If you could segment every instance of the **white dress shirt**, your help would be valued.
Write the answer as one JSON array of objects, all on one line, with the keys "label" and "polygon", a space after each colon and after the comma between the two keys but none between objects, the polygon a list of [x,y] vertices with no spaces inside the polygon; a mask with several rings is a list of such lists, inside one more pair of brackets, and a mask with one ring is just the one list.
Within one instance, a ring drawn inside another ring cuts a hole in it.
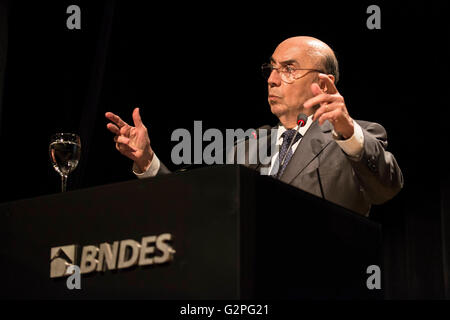
[{"label": "white dress shirt", "polygon": [[[336,142],[348,156],[355,159],[359,159],[360,156],[363,149],[364,141],[364,136],[361,127],[353,119],[354,131],[353,136],[345,140],[340,140],[333,128],[332,135]],[[139,178],[155,177],[160,168],[160,161],[155,152],[150,166],[146,171],[141,173],[135,162],[133,165],[133,173]],[[276,145],[280,147],[284,139],[280,136],[287,130],[284,126],[279,126],[277,132],[277,140]],[[312,115],[308,117],[307,124],[299,129],[299,132],[303,137],[312,124]],[[268,172],[270,173],[278,157],[278,152],[271,158],[271,166]],[[301,140],[301,138],[291,146],[293,154],[301,141]],[[292,129],[296,130],[297,126]]]}]

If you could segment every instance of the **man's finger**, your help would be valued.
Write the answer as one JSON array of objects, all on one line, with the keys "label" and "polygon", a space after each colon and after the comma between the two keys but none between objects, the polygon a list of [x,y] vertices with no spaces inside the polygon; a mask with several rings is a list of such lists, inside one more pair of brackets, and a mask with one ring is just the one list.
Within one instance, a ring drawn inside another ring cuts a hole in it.
[{"label": "man's finger", "polygon": [[105,115],[106,118],[111,121],[115,123],[119,128],[119,129],[127,125],[127,123],[123,121],[120,117],[111,112],[106,112]]},{"label": "man's finger", "polygon": [[118,127],[115,125],[111,123],[108,123],[107,125],[107,129],[113,133],[117,135],[120,135],[120,131]]},{"label": "man's finger", "polygon": [[116,143],[116,149],[121,153],[132,160],[136,160],[136,156],[133,154],[137,151],[127,145],[119,143]]},{"label": "man's finger", "polygon": [[319,73],[319,78],[324,81],[327,88],[327,93],[332,94],[334,94],[338,92],[338,91],[333,81],[329,76],[325,74]]},{"label": "man's finger", "polygon": [[336,100],[336,97],[332,95],[324,93],[323,93],[309,99],[304,103],[304,107],[307,108],[309,108],[321,103],[328,102],[326,103],[332,102]]},{"label": "man's finger", "polygon": [[128,138],[129,137],[130,137],[131,132],[134,127],[132,127],[128,125],[123,127],[120,130],[120,135],[122,135]]},{"label": "man's finger", "polygon": [[133,120],[135,127],[139,127],[143,126],[143,124],[140,116],[139,109],[140,108],[135,108],[132,115]]},{"label": "man's finger", "polygon": [[314,112],[313,121],[314,121],[318,119],[324,114],[332,112],[337,109],[337,105],[334,103],[327,104],[329,103],[322,105],[321,107],[317,109],[315,113]]},{"label": "man's finger", "polygon": [[114,141],[117,143],[124,144],[129,146],[130,140],[130,139],[121,135],[120,136],[116,136],[114,137]]},{"label": "man's finger", "polygon": [[121,136],[115,136],[114,139],[115,143],[116,141],[116,146],[122,150],[126,147],[126,149],[130,151],[135,152],[138,150],[136,149],[130,145],[130,141],[128,138]]},{"label": "man's finger", "polygon": [[133,148],[128,145],[123,144],[119,143],[116,143],[118,150],[124,153],[131,154],[137,151],[137,150]]},{"label": "man's finger", "polygon": [[335,121],[339,115],[340,111],[341,110],[336,109],[335,110],[331,110],[333,111],[323,113],[318,119],[319,123],[319,125],[321,125],[327,120],[328,120],[333,123],[334,119]]}]

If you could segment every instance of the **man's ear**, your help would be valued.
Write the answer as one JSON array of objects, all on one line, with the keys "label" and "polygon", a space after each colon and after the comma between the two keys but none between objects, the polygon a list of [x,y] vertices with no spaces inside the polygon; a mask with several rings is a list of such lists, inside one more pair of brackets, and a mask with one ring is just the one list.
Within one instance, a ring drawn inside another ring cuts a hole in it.
[{"label": "man's ear", "polygon": [[335,80],[335,76],[331,74],[326,75],[331,79],[334,84],[336,85]]},{"label": "man's ear", "polygon": [[[319,78],[318,82],[319,86],[324,93],[326,93],[328,88],[327,87],[326,82],[322,79]],[[334,75],[330,74],[327,74],[326,76],[331,79],[333,83],[335,83],[335,79]]]}]

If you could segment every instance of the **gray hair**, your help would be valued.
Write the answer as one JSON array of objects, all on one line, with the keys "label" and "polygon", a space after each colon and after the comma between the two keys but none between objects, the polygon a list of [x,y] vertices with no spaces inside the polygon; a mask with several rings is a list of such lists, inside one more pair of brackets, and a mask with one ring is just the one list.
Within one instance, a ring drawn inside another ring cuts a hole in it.
[{"label": "gray hair", "polygon": [[335,78],[335,84],[338,82],[339,78],[339,68],[337,59],[334,53],[330,54],[331,53],[325,53],[323,56],[321,63],[324,70],[323,70],[326,74],[330,74],[334,76]]},{"label": "gray hair", "polygon": [[316,62],[316,68],[321,69],[325,74],[329,74],[333,75],[335,79],[334,83],[336,84],[339,79],[339,68],[337,59],[333,50],[329,46],[324,43],[320,41],[321,42],[313,42],[308,49],[307,52],[313,59],[317,59]]}]

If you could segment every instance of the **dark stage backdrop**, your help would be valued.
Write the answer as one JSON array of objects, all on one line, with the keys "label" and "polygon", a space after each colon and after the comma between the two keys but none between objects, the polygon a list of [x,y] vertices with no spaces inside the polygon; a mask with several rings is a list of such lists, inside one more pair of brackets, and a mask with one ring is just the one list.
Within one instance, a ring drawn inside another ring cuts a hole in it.
[{"label": "dark stage backdrop", "polygon": [[[82,154],[79,166],[69,179],[70,190],[134,179],[131,169],[132,162],[115,151],[113,136],[106,128],[105,111],[113,111],[131,123],[132,108],[139,106],[144,123],[148,127],[153,148],[170,170],[178,169],[170,160],[171,149],[176,143],[170,141],[172,131],[179,127],[193,130],[193,120],[203,120],[203,128],[254,128],[266,124],[275,124],[278,120],[271,114],[266,98],[266,82],[260,77],[259,66],[267,61],[277,44],[289,36],[310,35],[327,42],[335,51],[340,62],[341,78],[338,85],[352,117],[381,123],[388,131],[389,145],[403,171],[406,186],[396,198],[384,205],[374,207],[370,217],[383,225],[385,258],[383,269],[383,280],[388,298],[448,298],[448,185],[448,170],[445,162],[438,162],[445,149],[443,137],[448,135],[446,125],[448,103],[436,98],[446,95],[447,86],[442,77],[448,70],[449,25],[438,25],[444,18],[444,7],[428,1],[398,4],[363,1],[357,4],[337,2],[310,4],[303,1],[248,5],[217,2],[202,5],[191,2],[171,3],[155,6],[151,1],[65,1],[11,1],[0,6],[0,87],[5,76],[0,107],[1,171],[1,202],[9,201],[58,192],[60,187],[59,177],[50,165],[48,153],[49,138],[52,133],[66,131],[80,133],[82,141]],[[81,7],[81,30],[68,30],[66,8],[74,3]],[[368,30],[366,8],[377,3],[381,9],[381,30]]]}]

